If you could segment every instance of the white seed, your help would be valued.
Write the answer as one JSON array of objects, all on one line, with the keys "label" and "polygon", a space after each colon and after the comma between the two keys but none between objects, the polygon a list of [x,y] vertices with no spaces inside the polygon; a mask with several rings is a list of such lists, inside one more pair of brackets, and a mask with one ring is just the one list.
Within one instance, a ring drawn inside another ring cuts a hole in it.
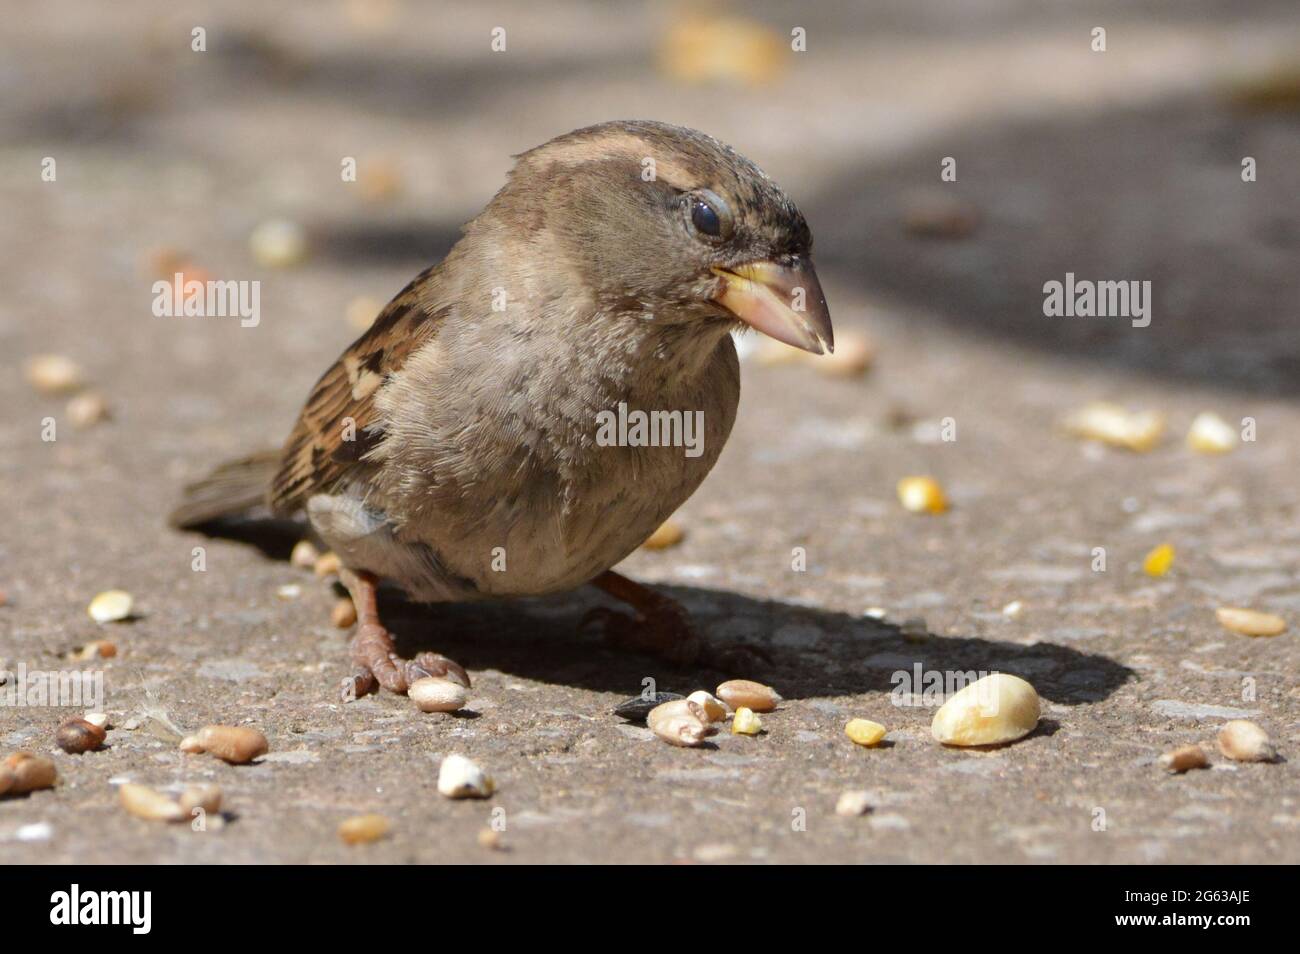
[{"label": "white seed", "polygon": [[867,814],[871,809],[870,799],[868,793],[862,790],[850,790],[842,793],[837,800],[835,811],[837,815],[848,817],[857,817]]},{"label": "white seed", "polygon": [[108,404],[103,396],[95,392],[87,392],[82,394],[75,396],[67,403],[65,411],[69,419],[76,427],[86,429],[109,418]]},{"label": "white seed", "polygon": [[91,618],[100,623],[114,622],[124,620],[130,617],[133,606],[133,599],[130,593],[120,590],[110,590],[102,592],[95,596],[89,605],[87,611]]},{"label": "white seed", "polygon": [[762,732],[762,724],[759,716],[747,707],[742,706],[736,709],[732,722],[732,734],[755,736]]},{"label": "white seed", "polygon": [[1187,435],[1187,443],[1190,448],[1201,453],[1220,454],[1229,452],[1236,446],[1239,436],[1236,430],[1220,417],[1212,412],[1203,412],[1194,419]]},{"label": "white seed", "polygon": [[385,816],[377,814],[366,814],[347,818],[338,826],[337,833],[341,840],[348,844],[362,844],[374,842],[382,838],[390,831],[391,825],[389,821]]},{"label": "white seed", "polygon": [[1169,772],[1179,774],[1195,769],[1208,767],[1209,762],[1205,752],[1199,745],[1186,745],[1160,755],[1158,763]]},{"label": "white seed", "polygon": [[782,700],[781,696],[771,687],[752,681],[736,679],[725,682],[717,687],[715,696],[733,709],[737,709],[743,706],[757,712],[772,712]]},{"label": "white seed", "polygon": [[26,363],[26,376],[29,384],[39,392],[52,395],[69,394],[78,390],[84,385],[85,377],[80,365],[66,356],[55,354],[42,354],[31,357]]},{"label": "white seed", "polygon": [[455,799],[468,798],[485,798],[490,796],[495,788],[493,780],[481,767],[471,760],[459,754],[452,754],[445,757],[440,766],[437,784],[438,791],[446,797]]},{"label": "white seed", "polygon": [[647,726],[659,737],[670,744],[682,747],[697,747],[717,731],[710,722],[703,706],[688,699],[678,699],[663,703],[650,711],[646,718]]},{"label": "white seed", "polygon": [[861,718],[853,718],[845,725],[845,733],[854,743],[864,747],[875,747],[884,739],[887,733],[886,727],[874,721]]},{"label": "white seed", "polygon": [[1015,618],[1019,616],[1023,609],[1023,605],[1021,601],[1015,600],[1004,605],[1001,611],[1003,615],[1009,618]]},{"label": "white seed", "polygon": [[341,568],[341,560],[338,555],[332,552],[328,552],[320,556],[313,568],[315,575],[322,578],[339,575]]},{"label": "white seed", "polygon": [[313,568],[320,557],[319,549],[310,541],[304,539],[297,542],[294,546],[290,556],[290,563],[295,566],[307,569]]},{"label": "white seed", "polygon": [[1034,730],[1040,715],[1040,700],[1032,685],[1018,677],[1003,673],[995,673],[967,685],[945,702],[935,714],[931,728],[933,738],[946,745],[967,746],[1002,744],[1021,738]]},{"label": "white seed", "polygon": [[1221,607],[1215,610],[1219,623],[1228,630],[1251,637],[1269,637],[1278,635],[1285,631],[1287,624],[1282,617],[1245,608]]},{"label": "white seed", "polygon": [[714,696],[706,691],[698,690],[688,695],[687,699],[697,704],[703,709],[707,722],[719,722],[725,719],[727,711],[726,705]]},{"label": "white seed", "polygon": [[183,739],[180,744],[181,750],[190,753],[208,752],[231,764],[244,764],[266,753],[270,747],[264,733],[254,728],[241,726],[210,725],[203,728],[195,735]]},{"label": "white seed", "polygon": [[179,797],[179,805],[187,817],[193,817],[195,809],[201,809],[208,815],[219,813],[223,798],[222,788],[214,784],[201,784],[187,787]]},{"label": "white seed", "polygon": [[464,707],[468,697],[466,689],[457,683],[438,677],[419,678],[408,687],[408,695],[420,710],[427,713],[438,712],[454,712]]},{"label": "white seed", "polygon": [[258,264],[270,267],[288,267],[299,263],[305,258],[307,250],[307,242],[305,234],[300,226],[293,222],[285,220],[269,220],[258,225],[250,235],[249,242],[251,251]]},{"label": "white seed", "polygon": [[[183,752],[190,754],[202,754],[205,750],[197,735],[191,735],[183,738],[179,744],[178,748]],[[129,722],[127,728],[132,728]]]},{"label": "white seed", "polygon": [[178,822],[186,819],[189,815],[177,802],[165,795],[147,786],[131,783],[125,783],[119,787],[119,797],[122,805],[132,815],[147,820],[155,821]]},{"label": "white seed", "polygon": [[98,712],[86,712],[83,717],[86,722],[101,728],[107,728],[109,724],[109,718],[106,713]]},{"label": "white seed", "polygon": [[1095,402],[1084,407],[1067,417],[1063,423],[1066,430],[1074,436],[1097,441],[1141,453],[1151,450],[1158,442],[1163,433],[1165,422],[1164,416],[1157,412],[1131,412],[1121,406],[1105,402]]},{"label": "white seed", "polygon": [[1220,729],[1217,739],[1219,748],[1223,755],[1236,761],[1251,762],[1270,762],[1276,759],[1277,753],[1266,731],[1256,724],[1246,720],[1233,720],[1228,722]]}]

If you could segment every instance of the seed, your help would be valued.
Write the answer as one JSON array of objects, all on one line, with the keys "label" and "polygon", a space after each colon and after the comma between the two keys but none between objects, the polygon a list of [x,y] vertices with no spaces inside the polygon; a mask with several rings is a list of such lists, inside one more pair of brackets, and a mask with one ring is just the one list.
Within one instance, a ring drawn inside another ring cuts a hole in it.
[{"label": "seed", "polygon": [[1163,433],[1165,421],[1163,415],[1157,412],[1129,412],[1125,407],[1105,402],[1095,402],[1084,407],[1066,418],[1064,422],[1065,430],[1075,436],[1138,452],[1150,451],[1158,442]]},{"label": "seed", "polygon": [[445,757],[440,766],[437,784],[438,791],[446,797],[455,799],[468,798],[485,798],[490,796],[495,788],[492,778],[486,774],[482,768],[470,759],[458,754],[452,754]]},{"label": "seed", "polygon": [[291,600],[296,599],[301,596],[302,588],[299,584],[286,584],[278,587],[276,591],[277,597],[283,600]]},{"label": "seed", "polygon": [[755,712],[771,712],[784,699],[770,687],[753,681],[736,679],[719,684],[714,695],[734,710],[744,706]]},{"label": "seed", "polygon": [[1186,745],[1161,755],[1158,761],[1160,765],[1170,772],[1179,774],[1195,769],[1208,767],[1209,761],[1203,749],[1198,745]]},{"label": "seed", "polygon": [[66,356],[55,354],[42,354],[34,356],[27,361],[25,370],[28,383],[40,393],[52,395],[70,394],[78,390],[84,385],[85,377],[80,365]]},{"label": "seed", "polygon": [[321,577],[338,576],[341,569],[341,561],[337,554],[330,552],[326,552],[316,561],[313,569],[316,576]]},{"label": "seed", "polygon": [[684,530],[679,524],[670,519],[659,526],[642,545],[643,549],[658,550],[669,548],[679,543],[684,537]]},{"label": "seed", "polygon": [[670,744],[682,747],[697,747],[718,730],[709,721],[703,706],[688,699],[680,699],[661,704],[649,713],[646,720],[647,724],[656,735]]},{"label": "seed", "polygon": [[866,747],[875,747],[883,740],[887,732],[884,726],[876,722],[860,718],[854,718],[846,724],[845,731],[849,738],[856,744]]},{"label": "seed", "polygon": [[56,732],[56,742],[62,750],[70,754],[81,754],[98,748],[105,741],[106,734],[104,729],[82,719],[73,719],[63,723]]},{"label": "seed", "polygon": [[1187,444],[1193,450],[1208,454],[1220,454],[1230,452],[1238,443],[1238,433],[1233,427],[1213,412],[1202,412],[1194,419],[1187,435]]},{"label": "seed", "polygon": [[389,821],[385,816],[378,814],[365,814],[348,818],[339,824],[337,832],[341,840],[348,844],[362,844],[374,842],[384,837],[390,831],[391,825]]},{"label": "seed", "polygon": [[897,486],[898,500],[908,512],[938,514],[945,512],[950,507],[941,486],[933,478],[926,476],[911,476],[899,480]]},{"label": "seed", "polygon": [[307,251],[307,243],[305,234],[301,227],[293,222],[285,220],[268,220],[258,225],[250,235],[249,242],[251,252],[258,263],[268,267],[286,267],[298,264],[305,258]]},{"label": "seed", "polygon": [[106,713],[98,712],[87,712],[84,716],[85,721],[94,726],[105,729],[109,726],[109,718]]},{"label": "seed", "polygon": [[214,784],[202,784],[186,787],[179,799],[179,805],[188,817],[194,817],[195,809],[200,809],[205,813],[211,815],[219,812],[223,798],[223,793],[220,787]]},{"label": "seed", "polygon": [[1220,624],[1228,630],[1244,635],[1254,637],[1278,635],[1285,631],[1287,625],[1283,617],[1244,608],[1220,607],[1215,612]]},{"label": "seed", "polygon": [[725,704],[709,693],[703,690],[698,690],[692,693],[686,698],[699,705],[703,710],[708,722],[719,722],[725,719],[727,711]]},{"label": "seed", "polygon": [[133,605],[133,598],[129,593],[121,590],[109,590],[97,594],[89,605],[87,611],[91,618],[100,623],[114,622],[124,620],[130,617]]},{"label": "seed", "polygon": [[453,712],[463,708],[467,700],[466,688],[450,680],[436,677],[419,678],[408,687],[408,695],[422,712]]},{"label": "seed", "polygon": [[350,598],[341,598],[333,606],[331,612],[331,624],[340,629],[348,629],[357,622],[357,614],[355,606]]},{"label": "seed", "polygon": [[857,817],[867,814],[871,809],[868,792],[861,790],[850,790],[842,793],[837,800],[835,811],[837,815],[848,817]]},{"label": "seed", "polygon": [[175,822],[185,820],[188,816],[184,809],[173,799],[147,786],[131,783],[123,783],[119,789],[119,796],[122,806],[131,814],[144,820]]},{"label": "seed", "polygon": [[644,722],[651,711],[663,703],[683,699],[680,694],[668,692],[658,692],[647,698],[643,696],[636,696],[621,703],[613,710],[615,715],[632,722]]},{"label": "seed", "polygon": [[295,566],[307,569],[313,568],[320,557],[320,552],[312,542],[304,539],[297,542],[292,549],[290,557],[290,563]]},{"label": "seed", "polygon": [[505,846],[503,840],[499,831],[492,828],[484,828],[479,831],[477,835],[477,841],[480,847],[491,850],[504,850]]},{"label": "seed", "polygon": [[73,397],[66,406],[66,414],[74,426],[83,429],[91,427],[105,420],[110,416],[107,402],[102,395],[95,392],[88,392]]},{"label": "seed", "polygon": [[252,728],[241,726],[210,725],[203,728],[195,735],[187,737],[180,742],[180,750],[193,754],[207,752],[231,764],[244,764],[266,753],[270,747],[264,733]]},{"label": "seed", "polygon": [[945,745],[970,746],[1008,743],[1029,734],[1036,727],[1040,713],[1039,697],[1033,687],[1026,681],[1010,674],[996,673],[980,679],[966,686],[946,701],[934,715],[931,730],[934,738]]},{"label": "seed", "polygon": [[1160,577],[1166,574],[1174,561],[1175,553],[1174,547],[1167,543],[1163,543],[1151,550],[1143,560],[1143,569],[1146,574],[1153,577]]},{"label": "seed", "polygon": [[1023,610],[1023,603],[1019,600],[1015,600],[1004,605],[1001,611],[1003,615],[1009,618],[1016,618],[1020,616]]},{"label": "seed", "polygon": [[1236,761],[1253,762],[1273,762],[1278,756],[1266,731],[1256,724],[1246,720],[1233,720],[1226,723],[1218,733],[1218,746],[1223,755]]},{"label": "seed", "polygon": [[7,756],[0,764],[0,794],[18,795],[42,789],[53,787],[57,779],[57,770],[55,764],[49,759],[26,752],[20,751]]},{"label": "seed", "polygon": [[762,731],[762,724],[760,718],[749,708],[742,706],[735,711],[732,723],[732,733],[735,734],[755,736]]},{"label": "seed", "polygon": [[799,351],[795,354],[805,356],[821,374],[832,377],[852,378],[860,376],[868,370],[875,358],[875,349],[870,339],[864,334],[850,330],[837,335],[834,352],[818,356]]}]

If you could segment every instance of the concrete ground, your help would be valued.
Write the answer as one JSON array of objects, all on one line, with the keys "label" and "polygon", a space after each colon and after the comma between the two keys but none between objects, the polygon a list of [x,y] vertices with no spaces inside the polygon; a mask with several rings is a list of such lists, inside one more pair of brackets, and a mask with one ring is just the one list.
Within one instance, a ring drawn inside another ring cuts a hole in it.
[{"label": "concrete ground", "polygon": [[[782,38],[804,25],[809,45],[763,86],[693,85],[664,72],[655,47],[683,15],[660,5],[394,3],[127,6],[59,5],[7,26],[0,47],[5,96],[0,106],[0,356],[0,500],[0,668],[102,670],[112,730],[105,750],[77,757],[54,748],[53,729],[75,709],[0,706],[0,754],[27,748],[57,761],[57,788],[0,801],[0,841],[6,859],[30,862],[1295,862],[1299,860],[1300,466],[1300,144],[1294,4],[1094,2],[1045,11],[1026,0],[926,13],[899,2],[791,13],[772,3],[745,8]],[[225,458],[280,441],[314,379],[356,333],[344,313],[356,297],[384,300],[445,250],[500,183],[513,153],[588,122],[634,115],[683,122],[728,140],[782,182],[807,213],[838,336],[869,334],[877,358],[859,379],[747,358],[739,422],[715,472],[677,517],[687,535],[677,548],[638,552],[620,568],[679,597],[713,642],[766,648],[774,662],[751,672],[677,672],[575,632],[595,594],[489,607],[390,607],[405,645],[447,652],[473,673],[469,712],[426,716],[391,694],[337,703],[347,634],[330,626],[331,588],[283,559],[285,548],[171,532],[162,521],[180,486]],[[1004,749],[943,748],[929,737],[932,708],[892,704],[893,677],[916,666],[947,673],[1000,669],[1029,679],[1044,700],[1039,731]],[[651,677],[663,691],[708,688],[733,675],[770,681],[787,699],[757,739],[723,734],[705,750],[672,749],[609,711]],[[152,317],[154,270],[166,250],[216,277],[262,281],[262,322]],[[1065,276],[1153,282],[1153,322],[1044,317],[1041,286]],[[226,792],[227,823],[200,833],[126,816],[113,789],[123,780],[163,787],[213,780]],[[1060,417],[1097,398],[1166,414],[1166,437],[1145,455],[1083,443],[1061,432]],[[59,399],[26,384],[21,363],[45,351],[76,359],[113,418],[78,430]],[[243,768],[179,753],[167,722],[186,732],[212,722],[256,724],[270,737],[271,755]],[[499,784],[489,802],[450,802],[434,790],[440,756],[455,750],[482,762]],[[249,255],[249,232],[273,217],[301,224],[310,252],[297,268],[266,268]],[[1213,749],[1218,726],[1237,715],[1265,726],[1283,755],[1275,764],[1231,764]],[[1182,435],[1202,410],[1256,422],[1256,439],[1221,457],[1193,454]],[[897,504],[897,479],[932,473],[953,499],[948,514],[917,517]],[[1220,605],[1254,606],[1291,620],[1287,634],[1254,640],[1219,627]],[[392,819],[385,841],[349,848],[334,835],[340,820],[366,811]],[[85,615],[91,596],[112,587],[134,594],[137,616],[101,627]],[[1198,741],[1210,749],[1212,768],[1171,777],[1155,764],[1162,751]],[[842,733],[854,715],[885,723],[891,746],[863,751]],[[906,224],[938,203],[937,220],[971,219],[969,235],[926,237]],[[838,795],[865,788],[875,807],[861,819],[835,815]],[[72,664],[67,654],[97,637],[116,643],[114,659]],[[1167,576],[1144,575],[1142,557],[1161,542],[1177,549]],[[478,832],[496,821],[504,851],[480,846]],[[958,159],[957,183],[938,182],[942,157]],[[1108,28],[1107,53],[1088,50],[1094,26]],[[345,155],[371,175],[341,183]],[[505,25],[508,51],[492,54],[489,32]],[[193,26],[206,26],[207,52],[190,52]],[[929,634],[903,636],[898,624],[917,616]],[[1257,159],[1258,181],[1241,181],[1244,156]],[[45,156],[57,159],[57,181],[40,181]]]}]

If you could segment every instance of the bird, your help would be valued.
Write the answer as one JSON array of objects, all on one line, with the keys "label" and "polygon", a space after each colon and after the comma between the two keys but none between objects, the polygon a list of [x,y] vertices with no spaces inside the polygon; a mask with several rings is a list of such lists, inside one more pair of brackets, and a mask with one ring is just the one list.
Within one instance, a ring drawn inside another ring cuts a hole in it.
[{"label": "bird", "polygon": [[[713,467],[734,424],[741,388],[734,333],[750,329],[815,355],[834,350],[830,313],[812,260],[812,232],[793,200],[750,160],[703,132],[654,121],[626,119],[580,128],[517,155],[505,183],[441,261],[418,274],[319,378],[282,447],[227,463],[187,487],[169,522],[191,530],[267,508],[276,516],[302,515],[340,561],[339,577],[358,611],[341,695],[348,701],[379,688],[402,694],[418,679],[436,677],[471,686],[464,667],[436,651],[401,657],[378,611],[377,587],[385,581],[418,603],[439,603],[542,596],[593,584],[633,611],[597,608],[588,617],[612,644],[690,667],[711,655],[680,603],[613,570],[688,499]],[[671,422],[676,411],[701,424],[696,448],[602,433],[597,423],[616,413]]]}]

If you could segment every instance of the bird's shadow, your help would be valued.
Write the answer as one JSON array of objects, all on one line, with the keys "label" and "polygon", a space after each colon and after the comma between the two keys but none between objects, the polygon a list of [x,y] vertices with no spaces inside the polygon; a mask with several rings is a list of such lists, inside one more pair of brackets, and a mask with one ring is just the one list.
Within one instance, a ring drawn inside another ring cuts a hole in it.
[{"label": "bird's shadow", "polygon": [[[1066,705],[1102,701],[1134,674],[1130,669],[1105,656],[1051,643],[1024,644],[972,636],[904,635],[897,626],[872,618],[722,590],[686,586],[654,585],[684,606],[704,640],[716,650],[758,650],[744,671],[702,665],[680,668],[649,656],[614,648],[580,625],[593,607],[626,608],[590,587],[551,597],[455,604],[416,605],[386,586],[380,591],[380,613],[406,657],[428,649],[449,656],[471,671],[492,670],[542,682],[633,696],[644,691],[646,678],[654,678],[656,690],[687,692],[730,678],[756,678],[773,683],[787,700],[894,691],[924,693],[938,675],[946,691],[989,672],[1004,672],[1027,678],[1044,698]],[[209,535],[251,543],[272,559],[285,559],[305,528],[299,521],[246,520],[221,522],[202,528]]]}]

